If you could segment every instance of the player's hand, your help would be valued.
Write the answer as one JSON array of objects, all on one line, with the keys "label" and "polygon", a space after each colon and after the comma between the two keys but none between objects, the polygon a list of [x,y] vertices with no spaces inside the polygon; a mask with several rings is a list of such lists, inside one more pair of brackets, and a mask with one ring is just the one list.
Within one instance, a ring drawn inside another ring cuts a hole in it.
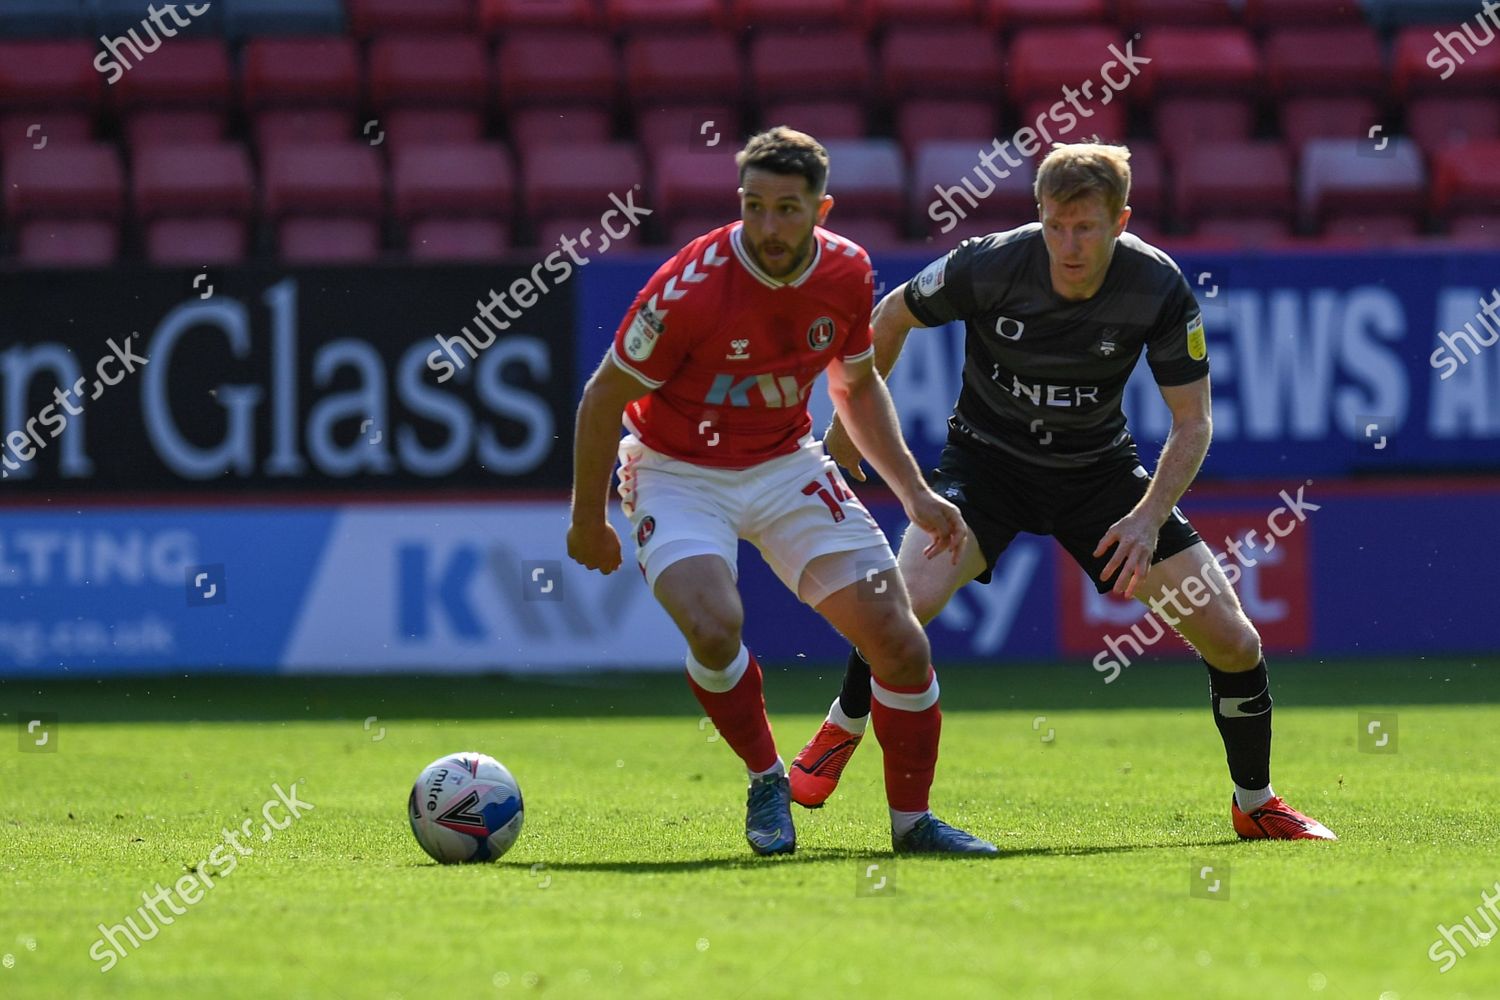
[{"label": "player's hand", "polygon": [[931,541],[922,552],[928,560],[945,551],[950,552],[952,563],[957,566],[967,537],[967,529],[958,507],[925,487],[905,504],[906,513],[912,524],[924,531],[931,537]]},{"label": "player's hand", "polygon": [[1111,526],[1100,541],[1093,554],[1096,558],[1101,557],[1113,546],[1115,551],[1101,574],[1101,579],[1108,581],[1114,575],[1113,594],[1131,598],[1150,570],[1159,535],[1160,523],[1144,513],[1132,512]]},{"label": "player's hand", "polygon": [[861,465],[862,454],[852,441],[836,414],[824,437],[824,446],[829,456],[859,482],[867,482],[867,476]]},{"label": "player's hand", "polygon": [[619,568],[622,562],[621,545],[617,532],[609,522],[602,519],[596,522],[581,523],[574,521],[567,532],[567,547],[570,558],[591,570],[598,570],[607,575]]}]

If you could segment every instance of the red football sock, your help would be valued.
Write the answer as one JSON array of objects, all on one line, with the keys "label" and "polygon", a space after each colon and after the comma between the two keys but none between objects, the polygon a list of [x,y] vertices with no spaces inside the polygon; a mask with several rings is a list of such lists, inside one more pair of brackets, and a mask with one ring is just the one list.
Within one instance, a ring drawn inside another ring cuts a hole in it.
[{"label": "red football sock", "polygon": [[747,651],[748,662],[741,676],[731,689],[721,693],[708,690],[701,686],[689,671],[688,682],[704,711],[710,718],[724,740],[752,772],[764,772],[777,763],[778,756],[764,703],[762,672],[754,656]]},{"label": "red football sock", "polygon": [[885,781],[889,808],[904,812],[926,812],[929,807],[929,793],[934,777],[940,739],[941,719],[935,673],[930,673],[927,681],[917,686],[891,686],[874,679],[872,687],[871,717],[877,738],[883,748]]}]

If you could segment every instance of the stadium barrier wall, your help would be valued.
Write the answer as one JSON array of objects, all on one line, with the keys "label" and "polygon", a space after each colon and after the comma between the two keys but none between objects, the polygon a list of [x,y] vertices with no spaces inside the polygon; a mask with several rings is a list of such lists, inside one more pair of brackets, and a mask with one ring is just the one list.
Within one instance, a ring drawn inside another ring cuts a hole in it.
[{"label": "stadium barrier wall", "polygon": [[[0,484],[0,676],[82,676],[188,670],[279,671],[677,669],[682,644],[629,566],[609,579],[581,572],[562,551],[573,412],[578,392],[656,257],[600,259],[508,320],[504,336],[445,382],[428,360],[438,337],[459,338],[484,299],[532,272],[522,267],[275,269],[0,275],[0,404],[10,460],[13,433],[51,434],[38,420],[59,387],[95,378],[96,362],[124,348],[147,362],[105,387]],[[1499,549],[1500,346],[1482,348],[1443,378],[1431,355],[1477,314],[1500,280],[1500,254],[1201,256],[1181,261],[1203,302],[1214,369],[1216,437],[1203,480],[1182,504],[1214,546],[1265,524],[1283,489],[1322,507],[1240,578],[1241,594],[1272,650],[1315,655],[1494,653],[1500,640],[1487,555]],[[989,587],[967,587],[931,629],[939,660],[1066,659],[1085,670],[1138,611],[1094,596],[1049,540],[1020,537]],[[913,336],[892,381],[906,433],[926,465],[936,460],[961,368],[961,330],[951,327]],[[840,658],[844,646],[751,555],[741,561],[751,643],[770,660]],[[1145,368],[1127,398],[1148,463],[1167,424]],[[877,284],[895,285],[927,264],[925,255],[877,257]],[[903,527],[891,502],[870,491],[873,507],[892,532]],[[1413,473],[1463,473],[1468,479],[1397,478]],[[828,418],[825,394],[813,393],[819,426]],[[1182,652],[1169,638],[1145,655]]]},{"label": "stadium barrier wall", "polygon": [[[558,500],[487,503],[370,504],[308,507],[213,505],[151,509],[15,510],[0,524],[0,677],[76,677],[173,671],[361,673],[395,671],[540,673],[603,668],[679,669],[685,647],[634,566],[628,523],[615,511],[627,562],[610,577],[584,571],[565,556],[567,505]],[[1493,613],[1493,554],[1500,549],[1500,483],[1422,482],[1361,485],[1313,479],[1196,489],[1182,505],[1213,548],[1238,569],[1237,589],[1272,653],[1379,656],[1490,653],[1500,650],[1500,617]],[[1050,539],[1022,535],[1004,556],[990,585],[965,587],[929,629],[937,661],[1063,660],[1106,677],[1108,639],[1135,661],[1187,653],[1172,636],[1136,655],[1122,637],[1140,623],[1140,605],[1097,596],[1083,574]],[[741,546],[740,583],[747,612],[746,639],[770,667],[843,658],[843,640],[784,589],[751,548]],[[899,506],[872,493],[872,508],[894,540],[905,527]]]}]

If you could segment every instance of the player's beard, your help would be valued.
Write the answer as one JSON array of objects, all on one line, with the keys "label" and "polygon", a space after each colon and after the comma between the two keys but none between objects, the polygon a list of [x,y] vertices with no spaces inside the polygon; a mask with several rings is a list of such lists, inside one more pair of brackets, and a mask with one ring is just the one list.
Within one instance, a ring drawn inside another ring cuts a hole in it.
[{"label": "player's beard", "polygon": [[783,279],[797,272],[806,261],[812,250],[814,236],[813,227],[810,227],[805,236],[788,255],[790,262],[777,270],[768,263],[763,250],[768,240],[750,244],[750,252],[758,267],[768,275],[774,278]]}]

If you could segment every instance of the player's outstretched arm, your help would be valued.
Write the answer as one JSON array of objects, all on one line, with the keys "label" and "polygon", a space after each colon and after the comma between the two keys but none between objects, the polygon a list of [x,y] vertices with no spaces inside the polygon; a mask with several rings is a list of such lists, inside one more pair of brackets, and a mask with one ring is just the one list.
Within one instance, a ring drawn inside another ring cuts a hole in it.
[{"label": "player's outstretched arm", "polygon": [[1101,540],[1094,554],[1101,557],[1112,545],[1116,550],[1101,575],[1106,581],[1117,570],[1113,592],[1130,598],[1149,570],[1160,529],[1200,470],[1212,437],[1211,402],[1209,377],[1205,376],[1182,386],[1161,386],[1160,390],[1171,412],[1172,424],[1154,475],[1146,493],[1131,512],[1111,527]]},{"label": "player's outstretched arm", "polygon": [[[875,307],[871,320],[875,355],[874,367],[884,379],[893,370],[911,330],[923,325],[911,312],[905,301],[905,282],[884,297]],[[829,455],[855,479],[863,483],[867,477],[861,465],[863,455],[850,438],[839,417],[836,413],[823,441]]]},{"label": "player's outstretched arm", "polygon": [[651,391],[643,382],[623,370],[606,356],[587,384],[576,416],[571,517],[567,538],[569,556],[590,569],[598,569],[608,575],[622,563],[620,540],[607,519],[607,504],[612,472],[619,443],[622,414],[627,404]]},{"label": "player's outstretched arm", "polygon": [[958,509],[929,488],[902,437],[894,406],[883,378],[877,373],[872,359],[850,362],[835,361],[829,368],[829,391],[837,414],[848,429],[854,445],[866,456],[896,494],[912,523],[929,534],[933,540],[923,552],[929,558],[948,550],[956,565],[966,536],[966,530]]}]

